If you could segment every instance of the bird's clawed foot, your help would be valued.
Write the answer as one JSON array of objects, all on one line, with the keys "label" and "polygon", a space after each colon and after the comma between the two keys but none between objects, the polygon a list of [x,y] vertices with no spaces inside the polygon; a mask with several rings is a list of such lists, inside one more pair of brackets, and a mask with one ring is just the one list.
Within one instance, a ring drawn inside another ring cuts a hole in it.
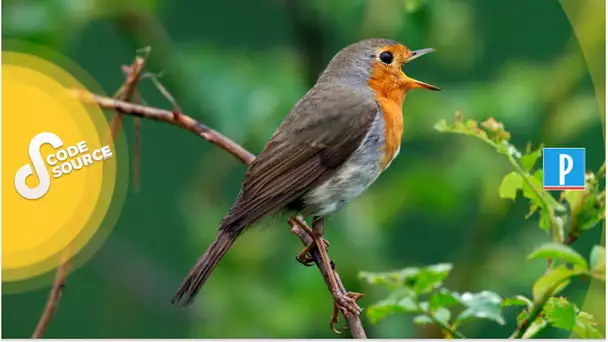
[{"label": "bird's clawed foot", "polygon": [[359,316],[362,311],[361,307],[355,302],[364,295],[360,293],[348,292],[346,293],[334,293],[334,304],[333,313],[330,322],[330,328],[335,332],[339,334],[343,331],[347,329],[347,327],[343,326],[337,329],[335,325],[338,323],[340,310],[345,310],[355,315]]},{"label": "bird's clawed foot", "polygon": [[[311,243],[302,250],[296,257],[297,261],[305,266],[309,267],[313,265],[314,264],[314,260],[310,254],[310,252],[313,248],[317,247],[315,242],[314,241]],[[330,244],[328,240],[322,239],[323,242],[325,250],[329,249]]]},{"label": "bird's clawed foot", "polygon": [[[339,280],[339,276],[335,271],[335,266],[329,257],[327,250],[329,247],[329,242],[323,238],[324,224],[324,217],[317,217],[313,219],[312,230],[299,220],[294,220],[290,223],[297,226],[308,234],[312,238],[313,242],[307,245],[296,257],[297,261],[307,266],[311,266],[315,261],[312,257],[313,251],[318,250],[322,264],[321,269],[334,299],[333,311],[330,323],[330,328],[337,333],[341,333],[335,326],[339,318],[340,311],[347,316],[354,315],[358,317],[362,311],[361,307],[357,304],[357,300],[364,295],[363,294],[351,292],[347,292]],[[292,229],[295,234],[298,234],[296,230]],[[324,245],[318,249],[317,246]]]}]

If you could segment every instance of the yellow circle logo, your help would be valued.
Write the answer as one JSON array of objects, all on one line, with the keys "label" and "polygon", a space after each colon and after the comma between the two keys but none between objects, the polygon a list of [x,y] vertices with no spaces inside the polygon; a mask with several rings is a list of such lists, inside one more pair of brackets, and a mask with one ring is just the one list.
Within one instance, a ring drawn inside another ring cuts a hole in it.
[{"label": "yellow circle logo", "polygon": [[73,95],[73,91],[86,91],[85,87],[68,72],[51,62],[29,54],[3,51],[2,56],[2,205],[2,272],[3,282],[14,282],[36,277],[52,271],[63,262],[73,258],[94,236],[103,223],[115,195],[115,187],[119,170],[117,151],[106,120],[100,108],[79,102]]}]

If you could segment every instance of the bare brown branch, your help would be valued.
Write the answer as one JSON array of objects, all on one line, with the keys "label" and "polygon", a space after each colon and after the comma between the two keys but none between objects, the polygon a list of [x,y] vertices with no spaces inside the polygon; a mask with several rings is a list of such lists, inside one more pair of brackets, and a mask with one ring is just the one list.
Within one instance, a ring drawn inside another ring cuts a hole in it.
[{"label": "bare brown branch", "polygon": [[[80,92],[75,92],[75,94],[81,101],[96,104],[104,109],[115,110],[125,114],[164,122],[181,127],[212,143],[230,153],[244,163],[248,165],[255,159],[255,155],[251,153],[241,146],[227,137],[181,112],[175,111],[171,111],[135,104],[106,97],[93,94],[88,94]],[[350,313],[342,310],[350,331],[354,338],[367,338],[366,334],[359,316]],[[295,223],[296,219],[303,225],[307,225],[304,221],[297,217],[289,218],[289,223],[293,233],[297,235],[305,246],[312,242],[312,238]],[[323,265],[318,249],[314,248],[311,252],[313,258],[324,278],[325,282],[329,285],[329,281],[328,274]],[[336,271],[336,277],[339,287],[346,292],[346,291]]]},{"label": "bare brown branch", "polygon": [[[128,102],[130,101],[135,93],[143,68],[144,68],[150,53],[150,48],[145,48],[143,57],[137,56],[128,71],[129,72],[123,85],[116,95],[120,94],[121,99]],[[124,114],[117,109],[115,114],[111,120],[110,125],[112,136],[115,138],[121,126]]]},{"label": "bare brown branch", "polygon": [[79,97],[81,101],[95,103],[104,109],[119,110],[125,114],[131,115],[163,122],[182,127],[229,152],[245,164],[249,164],[254,160],[255,156],[233,141],[207,126],[200,123],[189,116],[179,112],[155,108],[131,103],[97,95],[78,92],[74,94]]},{"label": "bare brown branch", "polygon": [[134,167],[133,173],[134,179],[134,188],[135,194],[139,192],[140,185],[141,153],[141,118],[137,117],[134,120],[134,153],[133,151],[134,161],[133,163]]},{"label": "bare brown branch", "polygon": [[32,336],[32,338],[42,338],[53,316],[64,289],[69,266],[69,261],[65,260],[63,264],[58,268],[54,282],[52,287],[45,307],[38,323]]}]

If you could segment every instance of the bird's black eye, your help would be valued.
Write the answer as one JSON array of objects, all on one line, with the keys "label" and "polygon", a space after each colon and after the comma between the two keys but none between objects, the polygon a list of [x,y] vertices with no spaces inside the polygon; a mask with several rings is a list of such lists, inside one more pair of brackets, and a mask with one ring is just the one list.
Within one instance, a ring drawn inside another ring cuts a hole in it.
[{"label": "bird's black eye", "polygon": [[393,60],[393,56],[390,52],[386,51],[384,52],[383,52],[379,55],[379,59],[383,62],[387,64],[391,64]]}]

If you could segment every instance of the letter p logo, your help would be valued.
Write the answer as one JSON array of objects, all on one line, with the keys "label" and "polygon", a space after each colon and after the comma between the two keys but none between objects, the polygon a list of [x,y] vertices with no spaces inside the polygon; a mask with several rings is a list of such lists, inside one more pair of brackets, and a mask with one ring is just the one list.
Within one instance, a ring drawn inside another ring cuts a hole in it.
[{"label": "letter p logo", "polygon": [[543,190],[585,190],[585,148],[543,148]]},{"label": "letter p logo", "polygon": [[570,173],[572,171],[573,167],[573,160],[571,156],[567,154],[560,154],[559,157],[559,185],[561,186],[565,186],[565,181],[566,175]]}]

